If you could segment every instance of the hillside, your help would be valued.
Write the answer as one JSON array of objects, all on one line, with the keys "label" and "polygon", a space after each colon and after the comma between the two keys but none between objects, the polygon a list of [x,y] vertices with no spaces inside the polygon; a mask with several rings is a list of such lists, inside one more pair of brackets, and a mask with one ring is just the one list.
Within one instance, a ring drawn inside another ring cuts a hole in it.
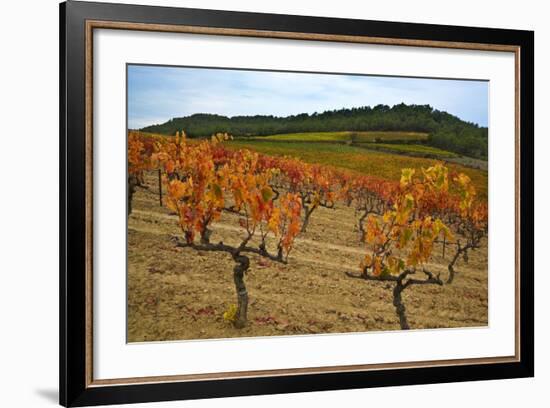
[{"label": "hillside", "polygon": [[313,132],[362,131],[384,131],[417,132],[429,134],[426,144],[459,154],[480,159],[487,159],[488,137],[488,129],[463,120],[446,112],[436,110],[428,105],[413,105],[399,104],[392,107],[385,105],[369,106],[328,111],[310,114],[306,113],[284,117],[265,115],[225,117],[220,115],[199,113],[189,116],[172,119],[162,124],[158,124],[139,129],[146,132],[171,135],[182,129],[191,137],[204,137],[219,132],[226,132],[239,137],[254,137],[281,134]]}]

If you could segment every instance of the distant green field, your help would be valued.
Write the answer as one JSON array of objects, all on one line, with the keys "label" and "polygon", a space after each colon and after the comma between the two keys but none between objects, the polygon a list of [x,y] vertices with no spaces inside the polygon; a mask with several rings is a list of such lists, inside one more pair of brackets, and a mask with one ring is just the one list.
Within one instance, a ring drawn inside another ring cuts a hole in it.
[{"label": "distant green field", "polygon": [[374,131],[361,132],[345,131],[339,132],[315,132],[284,134],[279,134],[264,136],[242,137],[237,140],[242,141],[284,143],[332,143],[363,147],[367,148],[417,156],[432,156],[435,158],[453,158],[458,156],[454,153],[430,146],[418,144],[408,144],[427,140],[429,134],[420,132]]},{"label": "distant green field", "polygon": [[440,158],[452,158],[459,157],[457,154],[431,146],[414,144],[395,144],[373,143],[360,143],[359,146],[367,148],[406,154],[417,155],[421,156],[426,155],[432,156]]},{"label": "distant green field", "polygon": [[363,142],[388,141],[425,141],[428,137],[428,133],[410,132],[385,132],[373,131],[363,132],[342,131],[338,132],[313,132],[285,134],[279,134],[264,136],[257,136],[245,138],[240,138],[240,140],[274,141],[289,142],[330,142],[341,143],[350,142],[359,143]]},{"label": "distant green field", "polygon": [[249,138],[241,138],[241,140],[274,141],[297,142],[342,142],[351,141],[350,132],[343,131],[341,132],[313,132],[301,133],[279,134],[264,136],[257,136]]},{"label": "distant green field", "polygon": [[357,143],[366,142],[373,142],[378,141],[382,142],[387,141],[424,141],[428,139],[428,133],[414,132],[386,131],[370,131],[368,132],[350,132],[353,138],[352,140]]}]

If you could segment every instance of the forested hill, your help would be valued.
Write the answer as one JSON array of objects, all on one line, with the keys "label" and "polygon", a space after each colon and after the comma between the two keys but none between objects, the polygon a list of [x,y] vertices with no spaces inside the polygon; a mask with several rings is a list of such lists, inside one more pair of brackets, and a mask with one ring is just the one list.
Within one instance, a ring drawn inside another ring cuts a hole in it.
[{"label": "forested hill", "polygon": [[393,106],[380,105],[328,111],[310,114],[305,113],[286,117],[278,117],[269,115],[241,116],[228,117],[219,115],[202,113],[180,118],[174,118],[162,124],[158,124],[139,129],[143,131],[171,135],[182,129],[191,137],[207,136],[219,132],[227,132],[235,136],[257,136],[288,133],[340,131],[413,131],[430,133],[427,144],[464,155],[483,159],[487,159],[487,128],[460,119],[446,112],[436,110],[428,105],[412,105],[401,104]]}]

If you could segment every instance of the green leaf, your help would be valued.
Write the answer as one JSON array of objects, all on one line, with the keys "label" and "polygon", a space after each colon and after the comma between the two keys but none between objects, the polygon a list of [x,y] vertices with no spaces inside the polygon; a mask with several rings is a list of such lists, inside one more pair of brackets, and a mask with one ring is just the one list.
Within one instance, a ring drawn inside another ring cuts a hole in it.
[{"label": "green leaf", "polygon": [[273,196],[273,192],[271,188],[267,187],[264,187],[261,191],[262,198],[264,202],[266,202],[270,201]]}]

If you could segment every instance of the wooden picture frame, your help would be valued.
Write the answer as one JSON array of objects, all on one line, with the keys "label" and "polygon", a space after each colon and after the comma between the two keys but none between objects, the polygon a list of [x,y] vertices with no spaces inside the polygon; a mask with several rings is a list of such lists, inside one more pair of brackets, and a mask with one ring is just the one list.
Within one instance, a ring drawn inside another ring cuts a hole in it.
[{"label": "wooden picture frame", "polygon": [[[65,406],[79,406],[313,391],[526,377],[534,375],[534,111],[534,32],[525,31],[312,17],[68,1],[60,5],[60,310],[60,403]],[[343,43],[358,43],[469,50],[514,52],[516,67],[515,92],[515,169],[516,221],[515,354],[511,356],[362,365],[333,366],[172,376],[164,376],[98,380],[93,375],[93,227],[93,97],[93,31],[102,28],[123,30],[289,39]]]}]

